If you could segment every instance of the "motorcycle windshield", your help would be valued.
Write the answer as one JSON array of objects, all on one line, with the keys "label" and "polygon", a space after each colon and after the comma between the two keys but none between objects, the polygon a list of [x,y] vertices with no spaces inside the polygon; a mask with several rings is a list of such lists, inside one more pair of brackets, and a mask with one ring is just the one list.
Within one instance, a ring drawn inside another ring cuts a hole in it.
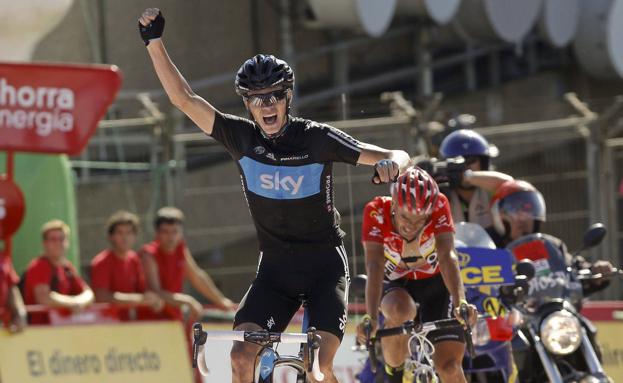
[{"label": "motorcycle windshield", "polygon": [[[491,317],[485,319],[491,341],[507,341],[513,338],[513,327],[509,315],[510,309],[499,298],[499,285],[514,283],[514,276],[512,270],[512,257],[505,249],[497,249],[494,243],[488,234],[480,225],[466,222],[461,222],[455,225],[455,247],[457,248],[460,261],[462,278],[466,289],[466,297],[469,303],[474,304],[480,313],[487,313]],[[506,277],[497,279],[499,284],[487,283],[487,278],[498,273],[492,274],[491,270],[500,270],[499,275]],[[479,262],[473,263],[479,257],[485,257]]]},{"label": "motorcycle windshield", "polygon": [[479,225],[472,223],[461,222],[456,224],[455,229],[455,242],[461,274],[463,282],[466,287],[489,286],[496,286],[514,283],[514,276],[512,268],[513,258],[511,254],[505,249],[497,249],[494,243],[484,229]]},{"label": "motorcycle windshield", "polygon": [[536,306],[556,300],[565,299],[577,304],[582,296],[582,287],[573,274],[569,271],[565,256],[559,245],[546,236],[538,233],[525,236],[510,243],[507,248],[513,255],[517,261],[528,259],[532,261],[535,267],[535,276],[529,283],[530,287],[526,301],[527,305]]},{"label": "motorcycle windshield", "polygon": [[470,247],[494,249],[496,248],[495,244],[484,228],[477,224],[466,222],[460,222],[455,225],[455,247]]}]

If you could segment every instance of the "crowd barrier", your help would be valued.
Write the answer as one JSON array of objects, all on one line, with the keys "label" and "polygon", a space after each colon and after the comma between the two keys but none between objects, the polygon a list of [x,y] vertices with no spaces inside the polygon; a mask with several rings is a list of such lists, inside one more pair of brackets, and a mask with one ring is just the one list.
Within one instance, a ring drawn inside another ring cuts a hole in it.
[{"label": "crowd barrier", "polygon": [[[80,313],[51,315],[52,326],[30,326],[21,334],[11,335],[5,331],[0,331],[0,382],[5,383],[109,383],[159,382],[193,383],[193,378],[187,347],[187,336],[180,322],[120,322],[116,316],[114,306],[97,304]],[[620,335],[623,325],[623,301],[597,301],[586,303],[582,311],[598,328],[598,341],[602,349],[604,369],[615,382],[623,381],[623,339]],[[356,374],[361,368],[365,354],[353,352],[350,347],[355,344],[354,318],[350,320],[342,344],[335,358],[335,374],[342,383],[356,383]],[[231,382],[231,370],[229,358],[230,342],[213,342],[207,345],[209,365],[212,374],[204,382]],[[230,315],[207,309],[208,316],[226,321],[205,323],[205,329],[231,329]],[[276,383],[289,382],[292,374],[287,368],[276,372]],[[284,345],[279,346],[278,353],[294,355],[298,354],[298,345]],[[293,320],[288,331],[299,332],[302,315],[301,310]],[[351,304],[351,313],[361,313],[363,308],[361,304]],[[29,312],[39,312],[46,309],[42,306],[28,306]]]},{"label": "crowd barrier", "polygon": [[193,383],[185,335],[181,324],[177,322],[129,322],[121,324],[105,324],[50,326],[32,326],[22,333],[10,335],[5,331],[0,332],[0,375],[2,383],[123,383],[144,382],[153,383]]}]

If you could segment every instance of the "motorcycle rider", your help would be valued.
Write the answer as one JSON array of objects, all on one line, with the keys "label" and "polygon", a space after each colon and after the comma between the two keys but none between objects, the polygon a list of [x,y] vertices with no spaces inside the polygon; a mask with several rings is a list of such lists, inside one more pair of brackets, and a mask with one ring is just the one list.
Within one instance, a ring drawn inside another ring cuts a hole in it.
[{"label": "motorcycle rider", "polygon": [[[500,186],[492,198],[491,207],[493,223],[487,230],[497,247],[501,248],[524,236],[541,232],[542,226],[546,219],[546,208],[545,201],[541,193],[530,183],[520,180],[513,180],[504,183]],[[564,257],[564,261],[566,265],[577,270],[590,269],[593,274],[599,273],[607,277],[612,274],[612,264],[605,260],[599,260],[591,263],[579,255],[573,255],[567,251],[567,247],[563,241],[553,236],[546,234],[540,234],[548,242],[556,246]],[[609,286],[609,278],[582,280],[582,294],[584,298]],[[600,361],[601,359],[601,352],[596,340],[596,328],[584,317],[588,337]]]},{"label": "motorcycle rider", "polygon": [[[465,159],[465,163],[454,165],[448,164],[446,170],[436,174],[436,181],[447,183],[448,187],[441,188],[443,192],[448,198],[454,222],[464,221],[477,224],[485,228],[493,224],[489,205],[491,196],[500,185],[514,179],[509,175],[495,171],[489,170],[491,158],[498,156],[498,150],[494,145],[490,145],[482,135],[468,128],[471,124],[448,123],[450,127],[458,125],[459,129],[454,131],[444,138],[440,146],[440,158],[447,160],[461,156]],[[500,374],[494,377],[509,382],[516,382],[517,370],[514,361],[510,344],[496,349],[498,353],[506,353],[507,367],[501,367]],[[484,298],[491,296],[496,289],[489,287],[476,287],[467,289],[467,296],[470,303],[482,302]],[[506,317],[499,317],[487,319],[489,328],[504,328],[508,326]],[[473,121],[466,118],[460,118],[455,121]]]},{"label": "motorcycle rider", "polygon": [[462,167],[450,169],[446,174],[440,174],[435,177],[438,182],[448,181],[450,187],[443,190],[449,201],[454,222],[464,221],[476,223],[486,228],[492,224],[492,219],[489,206],[491,196],[502,183],[514,179],[510,175],[490,170],[490,159],[498,156],[498,149],[494,145],[490,145],[482,135],[470,129],[459,129],[446,136],[440,146],[439,152],[441,159],[450,159],[462,156],[465,161]]},{"label": "motorcycle rider", "polygon": [[[511,180],[503,183],[497,190],[491,200],[491,210],[494,224],[486,229],[498,248],[505,247],[514,240],[526,235],[540,232],[543,224],[546,220],[546,208],[545,201],[541,193],[530,183],[520,180]],[[565,244],[560,239],[544,234],[559,246],[565,256],[567,264],[578,269],[590,269],[592,273],[600,273],[605,276],[611,275],[613,266],[609,261],[601,260],[591,263],[579,255],[573,256],[568,252]],[[583,282],[583,288],[585,296],[606,288],[609,283],[607,277]]]}]

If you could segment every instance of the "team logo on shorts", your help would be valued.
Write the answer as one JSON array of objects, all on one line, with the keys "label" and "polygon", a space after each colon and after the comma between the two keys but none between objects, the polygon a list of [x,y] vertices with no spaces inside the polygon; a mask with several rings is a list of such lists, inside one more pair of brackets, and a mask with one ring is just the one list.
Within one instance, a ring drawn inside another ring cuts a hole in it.
[{"label": "team logo on shorts", "polygon": [[345,331],[347,319],[347,310],[345,310],[344,313],[341,318],[337,319],[339,320],[339,329],[344,333]]},{"label": "team logo on shorts", "polygon": [[272,316],[268,319],[267,324],[267,326],[269,330],[275,325],[275,321],[273,317]]}]

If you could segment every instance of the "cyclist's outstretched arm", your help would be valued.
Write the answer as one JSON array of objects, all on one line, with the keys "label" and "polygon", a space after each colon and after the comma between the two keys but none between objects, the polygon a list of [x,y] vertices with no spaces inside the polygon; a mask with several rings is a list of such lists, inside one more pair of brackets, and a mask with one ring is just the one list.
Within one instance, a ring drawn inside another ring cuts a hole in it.
[{"label": "cyclist's outstretched arm", "polygon": [[409,156],[404,150],[389,150],[371,144],[363,143],[361,145],[361,152],[357,163],[360,164],[375,166],[378,175],[375,179],[375,183],[379,182],[384,183],[391,181],[405,170],[412,164]]},{"label": "cyclist's outstretched arm", "polygon": [[141,28],[141,36],[144,40],[155,70],[158,77],[164,89],[172,104],[186,114],[198,126],[207,134],[211,134],[214,122],[216,109],[201,97],[195,94],[185,79],[174,64],[168,54],[161,38],[164,27],[164,19],[158,8],[148,8],[143,13],[139,19],[139,23],[145,28]]},{"label": "cyclist's outstretched arm", "polygon": [[400,172],[404,171],[407,167],[411,165],[411,161],[409,156],[404,150],[390,150],[379,147],[378,146],[366,143],[362,143],[362,148],[360,156],[358,160],[358,164],[370,165],[372,166],[382,160],[388,159],[396,163],[399,167]]}]

